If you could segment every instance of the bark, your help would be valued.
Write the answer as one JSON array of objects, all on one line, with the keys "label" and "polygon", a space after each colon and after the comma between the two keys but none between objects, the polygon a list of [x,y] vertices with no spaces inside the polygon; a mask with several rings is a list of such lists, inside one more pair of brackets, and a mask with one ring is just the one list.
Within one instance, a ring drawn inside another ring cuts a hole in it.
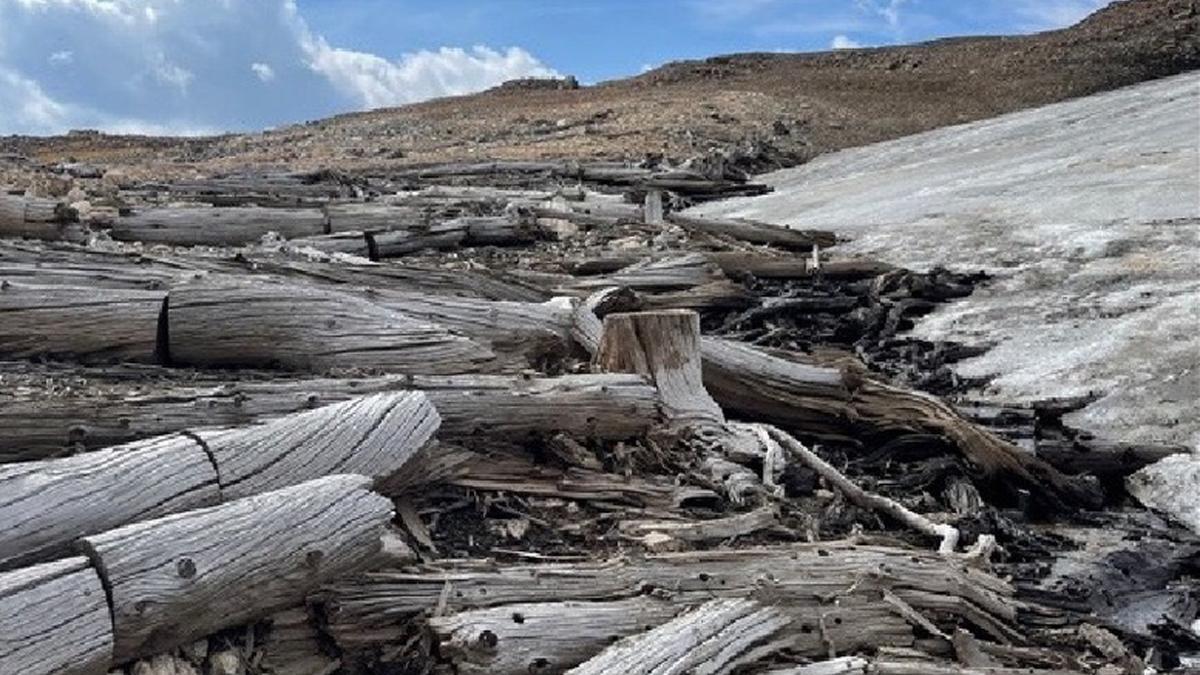
[{"label": "bark", "polygon": [[87,362],[133,361],[145,363],[157,362],[159,355],[159,322],[166,293],[162,291],[141,291],[58,285],[39,286],[0,282],[0,354],[8,358],[54,357]]},{"label": "bark", "polygon": [[85,241],[87,237],[87,230],[77,222],[77,215],[66,203],[54,200],[8,195],[0,193],[0,237],[39,239],[57,241]]},{"label": "bark", "polygon": [[72,542],[80,536],[99,533],[132,522],[216,504],[220,499],[216,470],[202,447],[190,437],[175,434],[70,458],[0,466],[0,521],[6,524],[0,531],[0,570],[50,559],[69,551]]},{"label": "bark", "polygon": [[119,218],[110,231],[112,237],[120,241],[134,241],[185,246],[240,246],[257,242],[269,233],[276,233],[286,239],[317,236],[328,233],[325,215],[319,209],[291,209],[244,207],[216,208],[187,207],[183,208],[150,208]]},{"label": "bark", "polygon": [[811,230],[802,230],[750,220],[738,219],[718,219],[685,215],[673,213],[667,217],[667,221],[691,231],[714,235],[723,236],[750,243],[771,245],[790,250],[808,251],[815,246],[826,248],[836,244],[837,238],[832,232]]},{"label": "bark", "polygon": [[177,365],[274,368],[318,371],[333,368],[364,368],[412,374],[431,374],[475,372],[492,368],[495,356],[488,347],[437,326],[347,294],[293,285],[241,282],[184,286],[172,290],[168,302],[169,361]]},{"label": "bark", "polygon": [[378,479],[384,479],[400,470],[418,451],[431,441],[440,424],[440,417],[426,396],[418,391],[374,394],[271,420],[256,426],[218,430],[199,430],[194,433],[210,454],[219,475],[221,499],[228,501],[287,487],[335,473],[355,473]]},{"label": "bark", "polygon": [[84,557],[76,557],[0,574],[0,672],[15,675],[102,675],[108,671],[112,656],[113,633],[108,604],[100,579]]},{"label": "bark", "polygon": [[773,607],[764,607],[749,599],[712,600],[652,630],[620,641],[581,665],[568,671],[568,675],[606,675],[610,673],[640,673],[646,675],[673,675],[682,671],[699,675],[721,675],[787,647],[790,641],[782,633],[793,621],[785,612]]},{"label": "bark", "polygon": [[412,389],[425,391],[442,418],[441,439],[516,445],[534,438],[563,432],[576,437],[623,440],[641,436],[662,420],[657,390],[640,377],[631,375],[574,375],[555,378],[465,375],[440,377],[385,376],[354,379],[308,379],[217,383],[210,386],[140,386],[94,376],[92,387],[59,388],[49,376],[45,388],[0,389],[0,463],[41,459],[77,448],[95,448],[197,427],[243,425],[270,417],[299,412],[369,394]]},{"label": "bark", "polygon": [[369,478],[341,474],[218,506],[160,518],[84,538],[81,543],[109,589],[114,623],[114,658],[115,662],[164,651],[230,626],[242,624],[294,606],[321,583],[364,567],[378,553],[385,526],[392,516],[391,502],[367,490]]}]

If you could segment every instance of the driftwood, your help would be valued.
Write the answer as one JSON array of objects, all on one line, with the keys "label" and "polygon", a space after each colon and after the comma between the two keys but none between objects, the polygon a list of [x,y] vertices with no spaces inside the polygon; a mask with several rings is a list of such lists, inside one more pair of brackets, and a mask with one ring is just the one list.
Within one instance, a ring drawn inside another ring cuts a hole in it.
[{"label": "driftwood", "polygon": [[431,440],[440,423],[440,417],[426,396],[418,391],[369,395],[272,420],[256,426],[217,430],[198,430],[193,434],[206,448],[219,475],[221,496],[226,501],[266,492],[335,473],[354,473],[382,479],[396,472],[419,450]]},{"label": "driftwood", "polygon": [[641,436],[662,420],[657,390],[639,376],[614,374],[610,375],[576,375],[553,378],[498,376],[415,377],[389,376],[353,379],[311,379],[239,382],[206,386],[147,387],[112,381],[94,395],[85,389],[0,389],[0,463],[48,458],[78,447],[93,448],[204,426],[235,426],[302,411],[372,393],[411,389],[424,391],[443,418],[439,437],[451,440],[486,440],[493,444],[522,443],[532,438],[563,432],[576,437],[622,440]]},{"label": "driftwood", "polygon": [[159,359],[159,324],[166,293],[161,291],[138,291],[56,285],[40,286],[0,282],[0,353],[9,358],[58,357],[87,362],[130,361],[152,363]]},{"label": "driftwood", "polygon": [[789,640],[781,634],[793,622],[790,616],[776,608],[762,606],[749,599],[712,600],[652,630],[620,641],[578,667],[568,671],[568,675],[607,675],[611,673],[640,673],[646,675],[673,675],[682,671],[716,675],[732,672],[737,666],[754,662],[788,646]]},{"label": "driftwood", "polygon": [[113,631],[104,589],[100,579],[84,557],[76,557],[0,574],[0,672],[15,675],[102,675],[108,671],[113,650]]},{"label": "driftwood", "polygon": [[339,367],[364,368],[415,374],[463,373],[487,369],[495,356],[488,347],[450,332],[441,327],[343,293],[293,285],[242,282],[182,286],[171,291],[168,301],[168,361],[176,365],[274,367],[295,370],[322,370]]},{"label": "driftwood", "polygon": [[0,237],[17,237],[61,241],[84,241],[87,237],[87,230],[77,222],[77,216],[74,210],[63,201],[8,195],[0,193]]},{"label": "driftwood", "polygon": [[524,673],[533,664],[543,662],[552,670],[570,667],[598,653],[614,638],[629,636],[665,622],[685,609],[716,598],[743,598],[761,588],[793,621],[793,650],[813,657],[860,647],[912,646],[914,634],[896,603],[934,621],[965,622],[1004,641],[1011,638],[1018,605],[1012,598],[1013,590],[1000,579],[956,559],[922,551],[838,541],[780,547],[662,554],[637,559],[590,563],[501,566],[488,563],[447,563],[444,568],[415,573],[378,571],[332,585],[325,593],[331,633],[344,648],[355,650],[368,642],[401,639],[404,619],[436,607],[448,615],[430,622],[443,641],[463,647],[454,662],[461,668],[468,662],[478,671],[504,664],[492,672]]},{"label": "driftwood", "polygon": [[69,550],[76,537],[100,532],[133,522],[216,504],[220,499],[216,470],[201,446],[194,439],[179,434],[130,444],[70,458],[0,466],[0,521],[5,524],[0,533],[0,570],[45,560]]},{"label": "driftwood", "polygon": [[146,209],[118,219],[110,231],[112,237],[120,241],[135,241],[186,246],[208,245],[215,246],[236,246],[254,243],[269,233],[276,233],[287,239],[315,236],[328,233],[325,215],[318,209],[286,209],[249,207],[215,208],[186,207]]},{"label": "driftwood", "polygon": [[716,219],[671,213],[667,217],[667,221],[689,230],[714,235],[724,236],[749,243],[774,245],[785,249],[806,251],[815,246],[826,248],[837,243],[837,238],[832,232],[811,230],[799,230],[777,225],[744,219]]},{"label": "driftwood", "polygon": [[360,569],[378,553],[383,529],[392,516],[391,502],[367,490],[369,479],[342,474],[226,504],[131,525],[81,540],[110,593],[115,638],[114,660],[118,662],[165,650],[230,626],[237,625],[298,604],[308,592],[332,578]]}]

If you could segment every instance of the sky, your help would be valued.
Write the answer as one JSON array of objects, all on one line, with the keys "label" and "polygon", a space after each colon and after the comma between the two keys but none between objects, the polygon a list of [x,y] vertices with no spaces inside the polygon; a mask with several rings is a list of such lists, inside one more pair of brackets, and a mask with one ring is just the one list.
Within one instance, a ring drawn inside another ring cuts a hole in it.
[{"label": "sky", "polygon": [[750,51],[802,52],[890,45],[957,35],[1029,33],[1068,26],[1106,3],[1101,0],[0,0],[0,134],[54,134],[81,127],[118,133],[195,134],[257,130],[349,112],[479,91],[513,78],[572,75],[585,84],[634,75],[671,61]]}]

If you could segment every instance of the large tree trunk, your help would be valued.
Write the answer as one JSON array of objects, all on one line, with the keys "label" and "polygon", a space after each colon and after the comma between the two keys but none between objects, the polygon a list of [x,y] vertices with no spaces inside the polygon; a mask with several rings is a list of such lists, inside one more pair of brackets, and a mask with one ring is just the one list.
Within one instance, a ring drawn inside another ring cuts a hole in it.
[{"label": "large tree trunk", "polygon": [[727,237],[751,243],[772,245],[791,250],[810,250],[813,246],[826,247],[834,245],[837,241],[836,237],[831,231],[801,230],[756,221],[741,219],[718,219],[685,215],[673,213],[667,217],[668,222],[678,225],[691,231]]},{"label": "large tree trunk", "polygon": [[119,663],[138,656],[161,652],[230,626],[238,625],[299,604],[306,595],[322,583],[364,567],[378,552],[385,525],[393,515],[390,501],[369,491],[369,478],[341,474],[210,508],[143,522],[82,539],[82,544],[110,591],[115,639],[114,660]]},{"label": "large tree trunk", "polygon": [[366,233],[371,259],[376,260],[397,257],[427,249],[450,249],[467,246],[499,246],[522,245],[534,242],[540,234],[536,224],[516,215],[463,217],[408,228]]},{"label": "large tree trunk", "polygon": [[152,208],[119,218],[109,233],[113,238],[122,241],[135,241],[186,246],[206,245],[217,246],[237,246],[255,243],[268,233],[276,233],[286,239],[317,236],[328,232],[325,215],[319,209],[287,209],[250,207],[210,208]]},{"label": "large tree trunk", "polygon": [[13,675],[104,675],[111,662],[113,643],[112,621],[101,580],[85,558],[76,557],[0,574],[0,672]]},{"label": "large tree trunk", "polygon": [[0,570],[46,560],[68,551],[72,542],[80,536],[102,532],[132,522],[216,504],[220,501],[216,470],[202,447],[189,436],[173,435],[133,443],[75,457],[0,466],[0,523]]},{"label": "large tree trunk", "polygon": [[495,356],[487,346],[428,323],[347,294],[295,285],[244,282],[184,286],[171,291],[168,302],[168,357],[172,364],[212,367],[234,366],[318,371],[333,368],[363,368],[411,374],[430,374],[476,372],[490,368]]},{"label": "large tree trunk", "polygon": [[59,390],[51,376],[37,380],[44,388],[0,389],[0,463],[41,459],[80,448],[94,448],[204,426],[234,426],[301,411],[372,393],[411,389],[425,391],[443,419],[439,437],[448,440],[484,440],[491,444],[521,444],[533,438],[562,432],[577,437],[622,440],[639,437],[663,420],[657,390],[640,376],[620,374],[553,377],[471,376],[417,377],[389,376],[352,379],[313,379],[231,382],[214,386],[140,386],[95,376],[96,387]]},{"label": "large tree trunk", "polygon": [[66,203],[55,200],[16,196],[0,193],[0,237],[19,237],[57,241],[82,241],[86,239],[86,229],[77,222],[76,214]]},{"label": "large tree trunk", "polygon": [[159,324],[166,293],[162,291],[143,291],[60,285],[38,286],[0,282],[0,355],[9,358],[53,357],[87,362],[130,361],[153,363],[159,358]]}]

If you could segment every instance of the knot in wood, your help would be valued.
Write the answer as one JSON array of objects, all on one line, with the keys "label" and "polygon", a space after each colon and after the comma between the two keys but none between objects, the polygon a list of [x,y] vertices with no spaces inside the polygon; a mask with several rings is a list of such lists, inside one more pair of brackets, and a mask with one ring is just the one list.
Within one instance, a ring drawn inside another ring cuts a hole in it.
[{"label": "knot in wood", "polygon": [[194,577],[197,571],[195,563],[191,558],[185,557],[179,559],[176,564],[176,569],[179,576],[185,579],[190,579]]},{"label": "knot in wood", "polygon": [[489,652],[494,652],[498,645],[499,638],[492,630],[484,630],[479,635],[477,639],[478,646],[483,650]]},{"label": "knot in wood", "polygon": [[308,566],[313,569],[317,569],[320,565],[324,556],[323,552],[319,550],[313,550],[306,553],[305,561]]}]

